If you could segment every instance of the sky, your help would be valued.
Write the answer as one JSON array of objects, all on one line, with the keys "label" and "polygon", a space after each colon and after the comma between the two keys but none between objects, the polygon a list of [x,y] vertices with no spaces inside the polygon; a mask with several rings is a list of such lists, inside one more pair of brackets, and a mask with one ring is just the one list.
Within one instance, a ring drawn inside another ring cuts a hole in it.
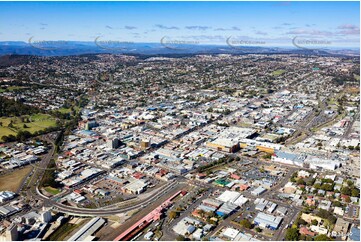
[{"label": "sky", "polygon": [[287,46],[293,43],[316,45],[351,47],[359,47],[360,39],[360,9],[359,2],[0,2],[0,41],[55,41],[59,40],[74,41],[131,42],[150,43],[171,42],[188,44],[227,44],[236,45],[241,43],[248,44],[256,43],[268,46]]}]

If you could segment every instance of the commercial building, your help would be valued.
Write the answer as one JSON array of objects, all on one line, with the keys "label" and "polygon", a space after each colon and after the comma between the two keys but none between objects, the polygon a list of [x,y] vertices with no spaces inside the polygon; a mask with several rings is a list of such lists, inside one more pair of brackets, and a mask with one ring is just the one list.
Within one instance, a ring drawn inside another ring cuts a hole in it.
[{"label": "commercial building", "polygon": [[5,234],[5,241],[17,241],[19,239],[19,235],[18,228],[17,224],[14,223],[12,224],[6,229]]},{"label": "commercial building", "polygon": [[0,203],[2,203],[10,200],[14,198],[16,194],[10,191],[0,191]]},{"label": "commercial building", "polygon": [[174,226],[173,229],[174,232],[180,235],[185,236],[192,234],[196,229],[197,227],[195,226],[200,225],[200,221],[196,220],[189,217],[185,217]]},{"label": "commercial building", "polygon": [[250,137],[256,133],[254,129],[247,128],[233,127],[229,127],[220,133],[217,137],[217,138],[210,142],[206,142],[206,146],[215,150],[223,151],[228,152],[230,153],[235,152],[240,149],[240,143],[242,139]]},{"label": "commercial building", "polygon": [[350,225],[350,223],[341,218],[338,218],[335,225],[333,230],[331,234],[335,237],[347,237],[347,233],[349,229]]},{"label": "commercial building", "polygon": [[277,150],[276,150],[274,155],[271,158],[272,161],[290,165],[294,165],[296,166],[303,167],[307,166],[312,169],[319,169],[334,170],[342,166],[342,163],[338,161],[334,160],[326,159],[322,159],[318,157],[302,154],[297,154],[285,152]]},{"label": "commercial building", "polygon": [[289,153],[277,150],[273,156],[271,158],[272,161],[290,165],[303,166],[306,157],[304,156],[306,155],[299,155],[291,153]]},{"label": "commercial building", "polygon": [[262,212],[259,212],[255,218],[254,221],[254,223],[262,228],[268,228],[272,230],[274,230],[278,229],[283,219],[282,217],[278,216],[269,215]]},{"label": "commercial building", "polygon": [[97,217],[91,220],[78,231],[72,236],[67,240],[70,241],[83,241],[87,239],[88,237],[92,235],[102,227],[106,221],[103,218]]},{"label": "commercial building", "polygon": [[262,194],[266,191],[268,190],[260,186],[258,187],[251,192],[252,195],[257,196],[261,195]]},{"label": "commercial building", "polygon": [[111,138],[107,140],[107,144],[108,148],[112,149],[116,149],[120,147],[121,143],[121,141],[117,138]]},{"label": "commercial building", "polygon": [[215,199],[209,198],[205,199],[202,202],[204,205],[218,209],[218,208],[224,203]]},{"label": "commercial building", "polygon": [[226,217],[230,215],[236,211],[238,207],[238,206],[232,203],[224,203],[216,212],[216,214],[222,217]]}]

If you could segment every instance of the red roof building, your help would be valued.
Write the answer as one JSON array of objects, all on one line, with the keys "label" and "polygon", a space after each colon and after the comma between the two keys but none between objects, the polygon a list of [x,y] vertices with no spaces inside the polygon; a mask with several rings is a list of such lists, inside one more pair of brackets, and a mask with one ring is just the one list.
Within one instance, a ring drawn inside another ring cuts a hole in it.
[{"label": "red roof building", "polygon": [[233,179],[238,180],[241,178],[239,175],[233,173],[233,175],[232,173],[230,177]]},{"label": "red roof building", "polygon": [[315,233],[310,231],[305,227],[301,227],[299,230],[299,233],[305,235],[307,235],[313,237],[315,236]]},{"label": "red roof building", "polygon": [[137,172],[133,174],[133,177],[137,179],[141,179],[145,176],[141,173],[139,172]]}]

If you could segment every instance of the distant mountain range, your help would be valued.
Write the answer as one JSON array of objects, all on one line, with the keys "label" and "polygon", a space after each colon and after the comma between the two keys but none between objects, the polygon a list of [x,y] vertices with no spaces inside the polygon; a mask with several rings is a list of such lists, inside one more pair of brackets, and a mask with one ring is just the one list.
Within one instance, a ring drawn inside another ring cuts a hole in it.
[{"label": "distant mountain range", "polygon": [[199,54],[262,54],[300,54],[331,55],[360,56],[360,49],[309,49],[292,47],[275,47],[241,46],[230,46],[226,45],[222,46],[218,45],[186,45],[182,44],[174,45],[158,43],[122,43],[118,45],[111,43],[82,42],[80,41],[54,41],[46,43],[28,43],[20,41],[4,41],[0,43],[0,55],[26,55],[49,56],[63,56],[89,54],[111,53],[116,54],[141,55],[149,56],[160,55],[160,56],[167,55],[181,56]]}]

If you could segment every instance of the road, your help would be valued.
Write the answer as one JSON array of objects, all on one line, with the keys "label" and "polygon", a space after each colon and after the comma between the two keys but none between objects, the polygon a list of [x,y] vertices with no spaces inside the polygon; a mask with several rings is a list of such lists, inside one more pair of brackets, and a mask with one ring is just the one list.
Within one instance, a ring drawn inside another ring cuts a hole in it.
[{"label": "road", "polygon": [[[39,187],[40,182],[46,170],[50,161],[53,157],[55,150],[55,144],[53,143],[54,137],[52,138],[50,134],[42,136],[45,141],[49,142],[52,146],[50,150],[47,154],[43,156],[38,166],[34,166],[33,173],[27,182],[25,179],[23,186],[24,191],[26,188],[25,195],[31,204],[32,202],[34,207],[39,207],[43,206],[50,207],[59,212],[82,216],[110,216],[118,213],[122,213],[130,211],[135,209],[142,208],[147,205],[154,203],[160,196],[169,194],[174,191],[174,187],[180,184],[179,182],[173,181],[160,188],[161,192],[159,192],[157,196],[151,196],[134,204],[125,208],[119,208],[115,207],[105,208],[92,209],[80,208],[69,206],[59,203],[47,197],[40,192]],[[28,183],[26,187],[24,187],[24,183]]]},{"label": "road", "polygon": [[[106,241],[111,241],[127,229],[136,222],[152,211],[166,200],[168,199],[170,195],[172,195],[176,192],[183,189],[187,189],[189,187],[187,183],[182,182],[177,184],[168,191],[162,193],[157,196],[154,196],[152,200],[142,205],[144,205],[145,206],[137,207],[141,209],[135,214],[134,214],[119,227],[115,230],[111,229],[110,230],[108,234],[102,236],[99,240]],[[134,210],[132,209],[125,209],[129,211]],[[111,214],[115,216],[115,213]]]}]

